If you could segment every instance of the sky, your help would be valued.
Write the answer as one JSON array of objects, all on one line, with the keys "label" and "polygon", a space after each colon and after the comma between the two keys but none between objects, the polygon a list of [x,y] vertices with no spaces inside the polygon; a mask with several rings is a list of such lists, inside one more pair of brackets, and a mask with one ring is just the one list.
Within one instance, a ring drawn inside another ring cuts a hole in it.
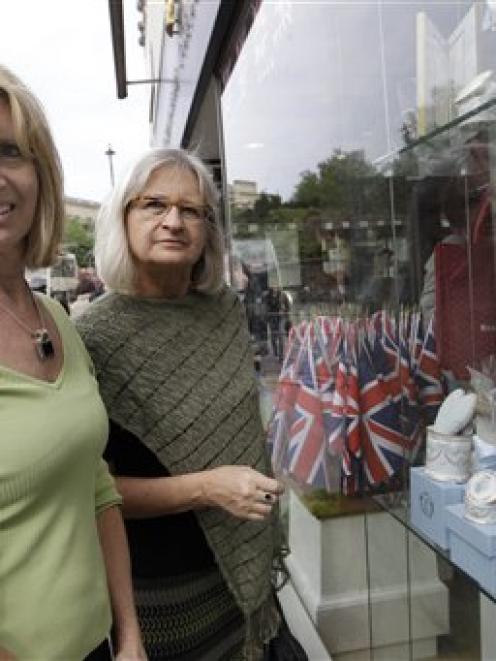
[{"label": "sky", "polygon": [[[426,69],[423,75],[423,96],[435,107],[436,91],[451,80],[453,60],[447,59],[442,38],[421,40],[417,33],[418,14],[423,11],[429,19],[430,32],[445,36],[461,33],[457,75],[460,85],[467,83],[481,70],[493,68],[496,57],[495,32],[483,28],[474,36],[475,24],[468,20],[470,5],[453,0],[386,1],[344,0],[263,1],[222,97],[225,154],[228,180],[243,179],[257,181],[258,190],[279,194],[286,200],[292,196],[305,171],[316,172],[319,163],[329,158],[336,150],[362,152],[367,160],[385,173],[404,145],[403,123],[415,124],[417,115],[417,55],[425,54]],[[434,169],[447,154],[438,148],[422,155],[421,167]],[[447,110],[441,99],[431,124]]]},{"label": "sky", "polygon": [[[149,126],[148,119],[149,85],[130,85],[127,99],[117,99],[111,38],[108,0],[0,0],[0,23],[2,30],[0,41],[0,62],[8,67],[32,89],[44,106],[61,156],[65,175],[65,191],[67,195],[100,202],[110,191],[109,161],[105,153],[109,142],[116,153],[113,160],[116,176],[123,170],[127,163],[148,147]],[[136,0],[123,0],[125,16],[127,73],[128,80],[146,79],[143,48],[138,45],[138,22],[141,16],[136,9]]]}]

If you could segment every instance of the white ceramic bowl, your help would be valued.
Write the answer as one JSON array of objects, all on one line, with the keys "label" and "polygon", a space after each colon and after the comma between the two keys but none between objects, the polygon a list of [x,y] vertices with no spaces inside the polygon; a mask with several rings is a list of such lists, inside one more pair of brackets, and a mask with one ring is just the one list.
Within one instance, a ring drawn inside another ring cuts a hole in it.
[{"label": "white ceramic bowl", "polygon": [[496,472],[492,470],[484,470],[476,473],[469,479],[465,492],[465,517],[478,523],[491,524],[496,523]]}]

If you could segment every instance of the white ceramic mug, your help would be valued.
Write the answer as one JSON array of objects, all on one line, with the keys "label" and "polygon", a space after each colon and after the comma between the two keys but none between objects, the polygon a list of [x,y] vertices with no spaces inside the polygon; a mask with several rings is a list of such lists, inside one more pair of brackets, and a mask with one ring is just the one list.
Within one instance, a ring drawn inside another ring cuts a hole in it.
[{"label": "white ceramic mug", "polygon": [[427,474],[435,480],[444,482],[449,481],[460,483],[466,482],[470,476],[472,464],[471,458],[472,444],[472,436],[445,434],[436,431],[431,427],[427,427],[426,464],[425,469]]}]

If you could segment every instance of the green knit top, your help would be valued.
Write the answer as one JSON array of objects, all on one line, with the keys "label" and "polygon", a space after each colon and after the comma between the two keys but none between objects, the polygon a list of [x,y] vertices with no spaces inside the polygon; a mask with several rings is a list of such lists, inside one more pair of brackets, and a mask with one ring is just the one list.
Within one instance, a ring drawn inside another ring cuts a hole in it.
[{"label": "green knit top", "polygon": [[109,634],[111,614],[104,566],[98,538],[95,515],[120,501],[106,466],[101,458],[108,432],[107,416],[99,395],[89,356],[66,314],[58,304],[43,296],[40,300],[50,312],[62,338],[64,357],[62,370],[55,382],[49,383],[0,366],[0,645],[12,651],[20,661],[38,660],[43,661],[80,661]]},{"label": "green knit top", "polygon": [[[179,300],[146,299],[118,294],[108,294],[92,304],[76,323],[95,364],[102,396],[111,419],[134,435],[151,450],[173,476],[223,465],[249,465],[266,474],[271,473],[260,416],[251,349],[242,305],[230,290],[226,289],[215,296],[194,292]],[[276,516],[262,522],[242,520],[219,508],[205,508],[195,513],[224,578],[246,618],[250,646],[271,638],[278,624],[271,597],[271,568],[279,553],[279,534]]]}]

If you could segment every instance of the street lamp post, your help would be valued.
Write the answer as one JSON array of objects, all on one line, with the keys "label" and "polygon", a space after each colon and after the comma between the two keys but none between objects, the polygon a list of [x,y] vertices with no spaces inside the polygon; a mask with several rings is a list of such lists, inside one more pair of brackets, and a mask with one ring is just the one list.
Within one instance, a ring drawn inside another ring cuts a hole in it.
[{"label": "street lamp post", "polygon": [[113,158],[114,154],[115,156],[115,151],[113,150],[111,145],[109,143],[107,150],[105,151],[105,155],[107,156],[109,160],[110,176],[111,186],[114,187],[115,179],[114,180]]}]

